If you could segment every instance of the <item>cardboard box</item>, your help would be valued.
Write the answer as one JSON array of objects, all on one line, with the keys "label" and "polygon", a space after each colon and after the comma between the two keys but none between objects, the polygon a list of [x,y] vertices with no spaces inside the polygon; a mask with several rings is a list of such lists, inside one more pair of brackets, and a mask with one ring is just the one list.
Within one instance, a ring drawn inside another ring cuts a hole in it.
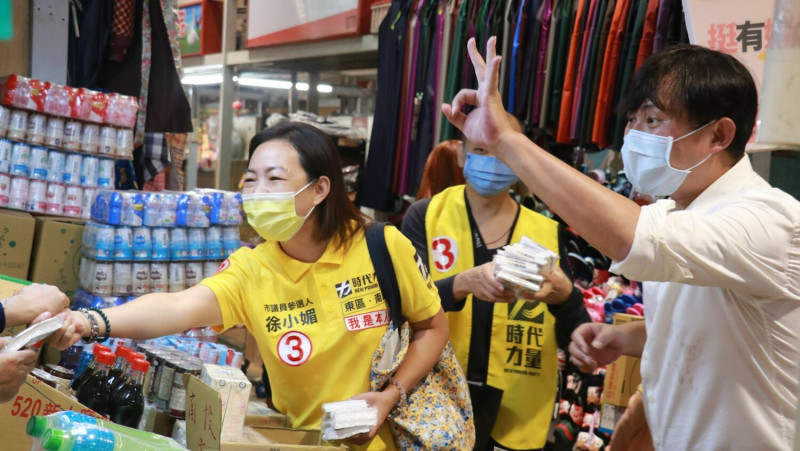
[{"label": "cardboard box", "polygon": [[35,220],[30,214],[23,212],[0,210],[0,274],[26,280],[28,276],[29,265],[34,237]]},{"label": "cardboard box", "polygon": [[14,399],[6,403],[0,405],[0,424],[2,424],[2,450],[7,451],[29,451],[32,447],[32,438],[26,434],[26,426],[32,415],[46,415],[65,410],[71,410],[94,416],[101,417],[95,412],[55,389],[29,375]]},{"label": "cardboard box", "polygon": [[221,441],[235,441],[241,436],[252,385],[241,370],[237,368],[211,364],[204,364],[200,379],[205,383],[220,394],[223,421],[221,433]]},{"label": "cardboard box", "polygon": [[247,407],[247,413],[244,423],[245,427],[290,427],[290,422],[287,416],[275,411],[271,409],[262,401],[249,401]]},{"label": "cardboard box", "polygon": [[612,434],[615,428],[615,426],[620,420],[626,409],[625,407],[616,406],[611,404],[602,404],[601,409],[601,415],[598,430],[605,433]]},{"label": "cardboard box", "polygon": [[346,448],[321,444],[321,433],[317,430],[302,430],[286,428],[268,427],[253,427],[256,431],[277,444],[270,445],[224,441],[220,440],[222,425],[222,401],[218,392],[204,383],[196,377],[191,375],[184,375],[184,382],[187,388],[186,411],[186,422],[187,448],[193,451],[201,450],[209,451],[341,451]]},{"label": "cardboard box", "polygon": [[[607,367],[604,383],[602,402],[621,407],[626,407],[630,396],[636,391],[638,386],[641,382],[640,368],[641,358],[628,356],[622,356]],[[614,315],[613,325],[618,325],[636,321],[641,321],[644,317],[618,313]]]},{"label": "cardboard box", "polygon": [[34,282],[45,283],[56,286],[69,297],[79,288],[79,268],[84,227],[83,221],[75,221],[65,218],[53,218],[37,217],[36,221],[33,248],[31,256],[30,271],[28,279]]}]

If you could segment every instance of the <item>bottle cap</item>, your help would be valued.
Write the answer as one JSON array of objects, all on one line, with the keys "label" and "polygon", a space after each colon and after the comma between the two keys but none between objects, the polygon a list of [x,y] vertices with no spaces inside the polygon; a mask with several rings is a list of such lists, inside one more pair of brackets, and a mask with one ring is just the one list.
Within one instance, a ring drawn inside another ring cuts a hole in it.
[{"label": "bottle cap", "polygon": [[95,343],[94,346],[94,351],[93,351],[95,355],[100,351],[111,352],[111,348],[107,346],[103,345],[99,343]]},{"label": "bottle cap", "polygon": [[95,353],[96,358],[97,362],[101,364],[112,365],[115,361],[115,355],[109,352],[101,352],[99,353]]},{"label": "bottle cap", "polygon": [[122,345],[118,345],[115,353],[117,357],[121,357],[126,359],[127,361],[128,356],[131,352],[135,352],[132,349]]},{"label": "bottle cap", "polygon": [[67,432],[57,429],[51,429],[43,434],[41,445],[42,449],[46,451],[55,451],[59,450],[64,442],[68,437]]},{"label": "bottle cap", "polygon": [[46,418],[42,416],[33,415],[26,425],[26,433],[33,437],[41,437],[44,433],[46,431],[48,422]]},{"label": "bottle cap", "polygon": [[137,358],[130,361],[131,367],[131,369],[135,371],[146,372],[148,371],[150,364],[147,360]]}]

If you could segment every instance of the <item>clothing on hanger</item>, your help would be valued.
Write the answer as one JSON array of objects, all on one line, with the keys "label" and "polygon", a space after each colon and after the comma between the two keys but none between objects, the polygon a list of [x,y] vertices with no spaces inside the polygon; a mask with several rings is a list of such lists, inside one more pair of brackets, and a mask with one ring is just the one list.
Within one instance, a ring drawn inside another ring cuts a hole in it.
[{"label": "clothing on hanger", "polygon": [[592,142],[592,138],[595,114],[597,110],[596,106],[598,102],[600,83],[602,76],[602,71],[604,62],[603,58],[610,42],[609,35],[611,24],[616,8],[617,0],[608,0],[606,7],[597,50],[594,70],[594,74],[590,97],[584,110],[586,113],[586,119],[582,121],[584,125],[584,131],[583,142]]},{"label": "clothing on hanger", "polygon": [[573,25],[562,91],[562,98],[560,104],[560,111],[556,136],[556,140],[561,143],[565,143],[569,142],[569,131],[571,119],[572,100],[574,95],[575,80],[580,63],[580,55],[582,44],[583,31],[587,22],[588,10],[591,0],[578,0],[577,7],[577,14]]},{"label": "clothing on hanger", "polygon": [[[633,74],[638,53],[638,49],[641,38],[643,32],[648,2],[650,0],[636,0],[632,9],[636,13],[630,30],[630,41],[628,46],[625,50],[625,55],[621,72],[619,90],[615,94],[615,99],[614,104],[618,105],[629,86]],[[627,117],[623,114],[617,114],[614,128],[612,145],[614,149],[620,149],[622,144],[625,126],[627,122]]]},{"label": "clothing on hanger", "polygon": [[537,59],[534,77],[534,82],[531,105],[529,116],[529,121],[533,124],[539,124],[539,120],[541,112],[542,96],[547,74],[547,63],[550,57],[552,46],[550,39],[550,31],[554,0],[545,0],[537,13],[536,18],[540,30],[539,39],[539,43],[537,47]]},{"label": "clothing on hanger", "polygon": [[379,44],[378,59],[378,81],[380,88],[376,95],[376,105],[370,143],[370,147],[364,173],[364,189],[362,193],[362,205],[382,211],[389,211],[393,209],[394,197],[392,186],[393,163],[397,141],[400,112],[398,108],[401,97],[404,71],[402,67],[405,55],[406,39],[406,18],[407,0],[393,0],[386,17],[380,25],[378,35]]},{"label": "clothing on hanger", "polygon": [[582,132],[585,128],[586,112],[591,107],[588,103],[595,74],[594,71],[598,46],[607,0],[593,0],[594,4],[594,10],[591,15],[592,19],[586,35],[587,39],[587,44],[582,64],[579,73],[578,87],[574,101],[570,137],[571,141],[576,142],[580,145],[585,144],[582,138]]},{"label": "clothing on hanger", "polygon": [[608,147],[609,137],[608,128],[611,123],[612,106],[615,82],[617,78],[622,49],[624,35],[631,2],[636,0],[617,0],[613,18],[610,26],[607,45],[603,64],[593,127],[592,140],[602,148]]},{"label": "clothing on hanger", "polygon": [[653,53],[653,46],[655,31],[657,24],[659,0],[649,0],[645,16],[644,28],[640,42],[635,68],[636,70],[643,63],[645,59]]}]

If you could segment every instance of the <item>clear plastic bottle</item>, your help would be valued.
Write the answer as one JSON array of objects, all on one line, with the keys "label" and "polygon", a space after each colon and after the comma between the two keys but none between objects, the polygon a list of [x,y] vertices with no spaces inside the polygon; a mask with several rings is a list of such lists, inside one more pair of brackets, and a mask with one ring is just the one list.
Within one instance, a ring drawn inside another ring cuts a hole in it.
[{"label": "clear plastic bottle", "polygon": [[159,437],[163,440],[146,440],[138,435],[129,434],[128,431],[139,432],[149,439],[149,436],[158,437],[156,434],[124,428],[126,432],[88,423],[77,425],[69,429],[47,429],[41,437],[41,448],[46,451],[151,451],[174,450],[184,450],[186,449],[168,437]]},{"label": "clear plastic bottle", "polygon": [[130,378],[115,391],[114,391],[110,400],[110,418],[115,423],[134,428],[138,425],[144,410],[144,398],[142,388],[145,376],[150,366],[149,362],[143,359],[136,358],[130,361]]},{"label": "clear plastic bottle", "polygon": [[145,226],[153,227],[162,226],[161,219],[162,198],[160,194],[154,193],[149,193],[147,196],[144,208],[144,213],[143,222]]},{"label": "clear plastic bottle", "polygon": [[107,415],[110,395],[109,375],[109,371],[115,360],[114,354],[107,352],[101,352],[95,354],[96,360],[96,367],[94,371],[78,389],[76,395],[78,402],[102,415]]},{"label": "clear plastic bottle", "polygon": [[177,222],[177,214],[178,200],[176,195],[168,193],[162,195],[161,224],[166,227],[175,227]]}]

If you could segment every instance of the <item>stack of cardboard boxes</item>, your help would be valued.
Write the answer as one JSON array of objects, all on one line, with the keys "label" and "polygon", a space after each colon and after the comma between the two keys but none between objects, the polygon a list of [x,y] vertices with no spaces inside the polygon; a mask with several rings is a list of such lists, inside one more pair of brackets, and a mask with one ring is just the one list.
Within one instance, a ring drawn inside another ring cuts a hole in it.
[{"label": "stack of cardboard boxes", "polygon": [[70,297],[78,287],[79,277],[79,266],[83,229],[83,221],[64,217],[32,216],[28,213],[8,210],[0,210],[0,274],[24,280],[55,285]]},{"label": "stack of cardboard boxes", "polygon": [[[602,398],[600,429],[605,432],[612,433],[615,426],[624,412],[630,398],[637,390],[641,382],[640,368],[641,358],[629,356],[622,356],[607,367]],[[614,317],[613,324],[615,325],[644,320],[641,316],[618,313]]]}]

